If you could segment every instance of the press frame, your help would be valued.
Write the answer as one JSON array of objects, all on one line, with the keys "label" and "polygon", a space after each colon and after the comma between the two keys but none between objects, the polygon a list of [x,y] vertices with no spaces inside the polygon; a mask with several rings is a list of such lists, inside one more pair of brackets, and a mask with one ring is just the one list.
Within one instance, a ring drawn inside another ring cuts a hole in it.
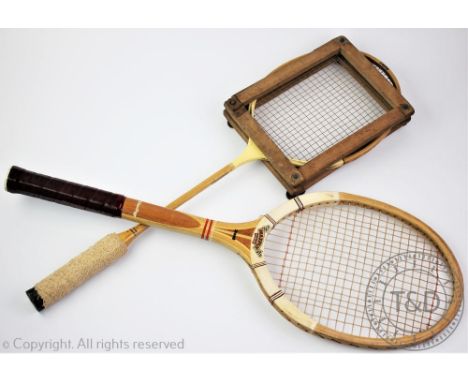
[{"label": "press frame", "polygon": [[[246,141],[251,138],[269,160],[263,161],[287,190],[290,196],[296,196],[304,193],[307,188],[334,171],[346,162],[344,159],[369,145],[380,138],[393,132],[410,121],[414,109],[395,87],[385,79],[363,53],[356,48],[345,36],[339,36],[311,52],[281,66],[266,77],[234,95],[226,101],[224,114],[230,124],[241,136]],[[353,76],[357,80],[379,101],[384,103],[387,112],[379,118],[363,127],[300,167],[294,166],[262,128],[249,111],[249,105],[253,102],[262,103],[274,94],[282,91],[297,82],[298,78],[320,69],[330,61],[336,59],[342,60],[344,65]]]}]

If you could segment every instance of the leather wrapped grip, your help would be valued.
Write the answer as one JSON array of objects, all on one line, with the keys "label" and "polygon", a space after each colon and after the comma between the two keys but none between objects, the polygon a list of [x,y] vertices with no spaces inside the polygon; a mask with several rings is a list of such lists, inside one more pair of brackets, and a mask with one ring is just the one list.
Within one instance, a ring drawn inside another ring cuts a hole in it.
[{"label": "leather wrapped grip", "polygon": [[81,209],[115,217],[121,217],[122,208],[125,198],[123,195],[116,194],[91,187],[78,184],[29,171],[13,165],[8,175],[6,185],[6,191],[13,193],[17,193],[38,198]]}]

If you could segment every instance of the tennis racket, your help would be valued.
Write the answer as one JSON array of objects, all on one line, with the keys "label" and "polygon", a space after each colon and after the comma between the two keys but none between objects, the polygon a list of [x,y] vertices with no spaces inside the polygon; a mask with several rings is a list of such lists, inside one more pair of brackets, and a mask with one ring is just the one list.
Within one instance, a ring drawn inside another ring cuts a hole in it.
[{"label": "tennis racket", "polygon": [[[145,224],[139,224],[118,234],[113,233],[106,236],[76,257],[74,276],[63,280],[53,273],[49,278],[55,282],[55,291],[41,295],[33,288],[27,291],[27,295],[39,311],[53,304],[79,286],[96,273],[103,269],[122,256],[126,254],[132,241],[148,228]],[[289,115],[305,113],[303,107],[305,100],[311,98],[318,101],[314,94],[319,94],[322,101],[318,105],[325,105],[330,103],[329,99],[335,99],[333,106],[322,110],[315,108],[314,114],[331,115],[334,119],[343,114],[344,110],[352,117],[354,113],[362,113],[356,105],[368,105],[363,108],[375,112],[380,110],[373,99],[361,89],[361,85],[352,81],[346,74],[340,72],[343,76],[337,73],[333,76],[320,74],[314,81],[314,87],[309,84],[308,91],[301,90],[301,97],[288,95],[295,91],[293,87],[281,95],[291,99],[291,110],[285,112]],[[249,137],[247,145],[243,152],[233,161],[219,170],[202,182],[166,206],[173,209],[177,208],[240,166],[255,160],[261,160],[271,163],[273,167],[281,165],[266,157],[253,141]],[[316,152],[316,148],[314,152],[299,149],[291,151],[292,140],[286,142],[283,135],[274,132],[284,130],[284,125],[275,125],[268,126],[268,131],[279,146],[289,147],[289,151],[285,153],[294,165],[300,167],[307,163]],[[332,164],[328,169],[331,171],[362,156],[378,144],[390,133],[390,129],[372,141],[344,158]],[[382,76],[388,82],[400,92],[400,88],[397,78],[387,66],[371,55],[364,53],[365,57]],[[314,132],[309,132],[306,125],[302,124],[295,133],[295,138],[299,147],[306,140],[312,143]],[[88,258],[95,257],[100,259],[99,266],[93,267],[94,273],[86,269],[78,270],[79,258]],[[258,118],[266,118],[270,112],[275,116],[279,111],[267,104],[259,109]],[[330,94],[329,88],[331,83],[335,83],[335,91],[344,88],[344,95]],[[324,127],[317,134],[317,145],[324,143]],[[277,68],[273,73],[302,59],[301,56]],[[257,102],[253,101],[249,106],[250,114],[255,116]],[[336,137],[332,133],[329,145],[336,141]],[[285,102],[281,101],[281,112],[284,112]],[[341,120],[347,120],[344,115]],[[112,215],[114,211],[107,211]],[[314,122],[309,125],[314,127]],[[293,159],[294,154],[298,158]],[[48,288],[52,288],[51,282]]]},{"label": "tennis racket", "polygon": [[[454,255],[439,235],[418,219],[403,211],[384,203],[351,194],[332,192],[320,192],[299,196],[255,220],[243,223],[227,223],[190,215],[123,196],[34,173],[18,168],[13,168],[14,175],[7,182],[7,190],[101,213],[109,214],[143,224],[170,229],[220,243],[239,254],[252,270],[266,297],[283,316],[302,329],[344,343],[375,348],[392,348],[412,345],[425,341],[443,330],[455,316],[462,302],[463,284],[461,272]],[[55,273],[62,278],[72,277],[76,264],[74,259]],[[101,258],[80,259],[79,269],[87,268],[91,272]],[[40,295],[46,294],[50,280],[46,279],[35,286]]]}]

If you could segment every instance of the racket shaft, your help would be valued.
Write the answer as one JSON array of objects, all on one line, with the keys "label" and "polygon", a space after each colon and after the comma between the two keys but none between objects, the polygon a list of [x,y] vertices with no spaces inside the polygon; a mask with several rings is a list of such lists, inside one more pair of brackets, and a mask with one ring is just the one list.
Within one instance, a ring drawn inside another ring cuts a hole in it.
[{"label": "racket shaft", "polygon": [[121,218],[133,221],[147,225],[163,227],[196,235],[201,235],[203,228],[207,223],[209,219],[200,218],[174,210],[129,198],[126,198],[122,208]]}]

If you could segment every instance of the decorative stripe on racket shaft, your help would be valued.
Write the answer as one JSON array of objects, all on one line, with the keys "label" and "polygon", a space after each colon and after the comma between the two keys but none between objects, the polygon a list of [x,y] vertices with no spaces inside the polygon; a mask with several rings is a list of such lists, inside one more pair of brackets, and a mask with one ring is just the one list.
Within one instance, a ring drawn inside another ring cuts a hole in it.
[{"label": "decorative stripe on racket shaft", "polygon": [[125,197],[121,195],[105,191],[99,189],[70,182],[26,170],[17,166],[13,166],[9,172],[6,184],[6,191],[13,193],[17,193],[42,199],[77,208],[116,217],[120,217],[123,204]]}]

